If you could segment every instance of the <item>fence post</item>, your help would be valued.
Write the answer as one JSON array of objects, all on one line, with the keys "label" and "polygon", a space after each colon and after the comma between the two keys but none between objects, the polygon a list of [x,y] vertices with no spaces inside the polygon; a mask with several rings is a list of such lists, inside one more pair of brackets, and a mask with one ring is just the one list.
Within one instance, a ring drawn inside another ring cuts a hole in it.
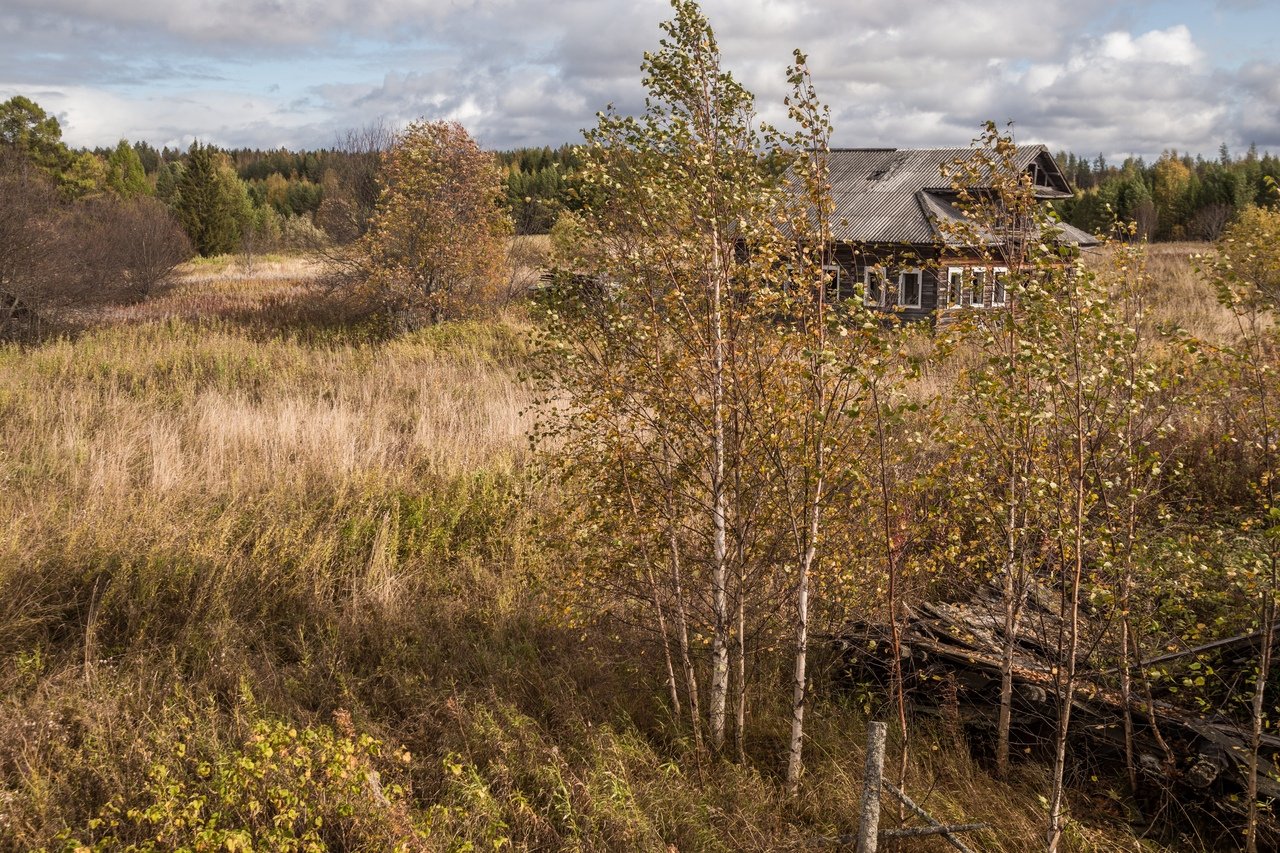
[{"label": "fence post", "polygon": [[856,849],[857,853],[877,853],[880,805],[887,726],[884,722],[869,722],[868,729],[864,781],[859,828]]}]

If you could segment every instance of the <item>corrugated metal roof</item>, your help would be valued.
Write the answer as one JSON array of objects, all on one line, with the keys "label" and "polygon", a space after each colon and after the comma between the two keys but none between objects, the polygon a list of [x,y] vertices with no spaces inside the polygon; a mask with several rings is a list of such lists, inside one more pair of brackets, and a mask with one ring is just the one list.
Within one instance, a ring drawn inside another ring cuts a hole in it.
[{"label": "corrugated metal roof", "polygon": [[[956,218],[961,214],[944,198],[951,190],[944,170],[952,164],[969,160],[976,154],[971,148],[903,149],[831,149],[828,161],[829,179],[834,207],[833,236],[841,242],[931,244],[939,235],[933,224],[933,218]],[[1023,146],[1017,150],[1014,164],[1020,171],[1028,168],[1044,154],[1058,181],[1062,179],[1045,146]],[[1066,225],[1063,235],[1065,239],[1085,245],[1093,244],[1093,237]],[[1038,187],[1038,196],[1045,198],[1067,196],[1059,187]]]},{"label": "corrugated metal roof", "polygon": [[[930,223],[941,222],[960,222],[965,214],[952,204],[949,196],[927,191],[923,191],[918,194],[919,203]],[[1063,221],[1056,224],[1059,240],[1064,243],[1073,243],[1082,246],[1093,246],[1098,244],[1097,238]],[[948,233],[943,229],[935,229],[935,234],[949,245],[958,245],[963,242],[955,236],[955,231]],[[991,240],[991,234],[983,229],[976,236],[982,240]]]}]

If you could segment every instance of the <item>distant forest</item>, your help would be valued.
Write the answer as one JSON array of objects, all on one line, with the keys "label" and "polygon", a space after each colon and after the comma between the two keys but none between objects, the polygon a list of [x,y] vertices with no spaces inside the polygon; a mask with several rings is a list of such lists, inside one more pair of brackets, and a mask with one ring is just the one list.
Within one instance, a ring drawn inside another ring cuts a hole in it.
[{"label": "distant forest", "polygon": [[[72,150],[63,144],[57,121],[28,99],[17,97],[0,105],[0,141],[25,152],[52,177],[64,197],[71,200],[108,196],[154,195],[182,214],[179,188],[194,158],[218,161],[203,166],[209,173],[220,172],[219,192],[227,197],[227,237],[204,244],[193,234],[199,252],[236,250],[240,233],[257,233],[262,246],[290,242],[290,235],[307,237],[315,225],[333,233],[333,207],[349,213],[353,196],[359,209],[371,208],[375,198],[376,151],[363,146],[296,151],[241,148],[220,149],[195,143],[185,150],[122,140],[116,147]],[[1077,192],[1056,204],[1063,220],[1094,233],[1108,231],[1113,222],[1136,222],[1138,236],[1153,240],[1215,240],[1240,212],[1251,206],[1275,204],[1267,181],[1280,181],[1280,157],[1251,148],[1235,157],[1224,144],[1215,160],[1168,150],[1150,165],[1138,156],[1113,165],[1101,155],[1091,158],[1064,151],[1055,155]],[[518,234],[547,233],[564,210],[578,210],[580,154],[576,145],[533,147],[494,152],[504,177],[506,201]],[[362,137],[355,131],[347,141]]]},{"label": "distant forest", "polygon": [[1093,233],[1107,231],[1113,221],[1136,223],[1138,235],[1153,240],[1217,240],[1227,224],[1248,207],[1274,205],[1275,194],[1268,189],[1268,181],[1280,181],[1280,158],[1251,146],[1243,156],[1233,157],[1224,143],[1216,160],[1170,151],[1164,153],[1151,165],[1140,158],[1128,158],[1118,165],[1109,164],[1102,155],[1092,159],[1065,152],[1057,153],[1058,162],[1077,191],[1074,197],[1058,203],[1058,211],[1064,220]]},{"label": "distant forest", "polygon": [[[1268,188],[1268,179],[1280,183],[1280,157],[1250,147],[1243,156],[1233,157],[1224,144],[1215,160],[1168,150],[1150,165],[1138,156],[1113,165],[1100,154],[1095,159],[1061,151],[1055,157],[1076,190],[1074,197],[1056,203],[1061,219],[1092,233],[1107,232],[1114,222],[1135,222],[1138,236],[1157,241],[1182,240],[1217,240],[1228,223],[1247,207],[1275,205],[1275,196]],[[568,145],[557,148],[525,148],[496,154],[506,174],[508,203],[519,233],[542,233],[549,230],[562,210],[578,208],[577,148]]]}]

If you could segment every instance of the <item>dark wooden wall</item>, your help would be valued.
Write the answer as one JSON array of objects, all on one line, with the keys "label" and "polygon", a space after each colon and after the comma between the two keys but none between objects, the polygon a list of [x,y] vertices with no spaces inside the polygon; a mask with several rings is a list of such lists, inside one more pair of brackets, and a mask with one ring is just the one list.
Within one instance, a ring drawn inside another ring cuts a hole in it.
[{"label": "dark wooden wall", "polygon": [[[920,248],[913,251],[909,248],[894,253],[870,251],[839,243],[835,250],[835,261],[841,268],[841,298],[862,298],[864,271],[868,266],[884,267],[886,274],[886,290],[883,309],[909,321],[932,321],[938,304],[939,278],[936,259],[927,257]],[[898,272],[908,269],[919,270],[921,274],[921,299],[919,308],[898,306]],[[940,275],[945,278],[944,268]]]},{"label": "dark wooden wall", "polygon": [[[887,292],[882,309],[907,321],[937,322],[955,314],[953,310],[938,311],[940,303],[945,303],[949,267],[983,267],[988,269],[993,265],[976,257],[961,256],[939,257],[936,247],[926,246],[881,248],[836,244],[835,261],[841,268],[841,299],[862,299],[864,270],[869,266],[879,266],[887,271]],[[905,269],[921,270],[922,298],[920,308],[910,308],[897,305],[898,272]],[[985,283],[982,308],[992,308],[993,287],[991,275],[987,274]],[[968,299],[968,282],[964,293]]]}]

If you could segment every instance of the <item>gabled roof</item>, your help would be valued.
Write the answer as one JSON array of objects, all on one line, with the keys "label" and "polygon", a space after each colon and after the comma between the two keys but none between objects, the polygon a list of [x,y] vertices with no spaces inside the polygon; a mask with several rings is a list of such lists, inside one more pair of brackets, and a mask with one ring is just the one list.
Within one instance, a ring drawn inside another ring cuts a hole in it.
[{"label": "gabled roof", "polygon": [[[834,204],[833,235],[840,242],[903,244],[934,244],[940,236],[936,221],[959,218],[961,214],[951,202],[955,194],[944,176],[944,166],[971,158],[975,152],[970,148],[945,148],[933,149],[845,148],[830,150],[828,162],[832,200]],[[1044,145],[1019,147],[1014,166],[1032,174],[1038,199],[1066,198],[1071,195],[1070,185]],[[1082,245],[1095,245],[1095,239],[1081,230],[1062,224],[1062,239]]]}]

